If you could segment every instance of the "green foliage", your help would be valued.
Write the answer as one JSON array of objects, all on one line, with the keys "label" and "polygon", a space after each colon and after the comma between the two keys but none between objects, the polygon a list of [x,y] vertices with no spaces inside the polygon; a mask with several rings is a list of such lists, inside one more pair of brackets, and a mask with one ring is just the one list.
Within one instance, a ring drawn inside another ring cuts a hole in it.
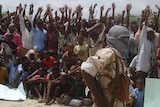
[{"label": "green foliage", "polygon": [[5,12],[3,12],[2,15],[3,18],[7,17],[7,13]]}]

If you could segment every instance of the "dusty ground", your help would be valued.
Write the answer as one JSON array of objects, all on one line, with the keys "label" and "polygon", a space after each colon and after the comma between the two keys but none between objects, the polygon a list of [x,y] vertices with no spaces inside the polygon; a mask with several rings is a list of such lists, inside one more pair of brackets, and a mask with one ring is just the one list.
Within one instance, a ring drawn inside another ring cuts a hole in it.
[{"label": "dusty ground", "polygon": [[68,107],[70,106],[66,106],[55,104],[50,105],[52,106],[48,106],[43,103],[38,103],[37,100],[32,99],[28,99],[24,101],[8,101],[0,100],[0,107]]}]

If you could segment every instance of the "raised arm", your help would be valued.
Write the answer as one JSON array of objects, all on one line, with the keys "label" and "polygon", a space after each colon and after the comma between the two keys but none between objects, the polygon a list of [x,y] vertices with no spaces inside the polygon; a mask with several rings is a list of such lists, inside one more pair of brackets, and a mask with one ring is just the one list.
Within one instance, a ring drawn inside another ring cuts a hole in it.
[{"label": "raised arm", "polygon": [[98,23],[96,24],[90,28],[87,29],[88,34],[89,33],[93,31],[94,30],[99,27],[103,27],[104,29],[104,24],[102,23]]},{"label": "raised arm", "polygon": [[19,11],[19,16],[18,14],[19,18],[20,29],[22,32],[25,28],[24,19],[22,11],[23,10],[22,6],[20,6],[18,7]]},{"label": "raised arm", "polygon": [[103,16],[104,6],[103,4],[100,8],[100,17],[99,19],[102,23],[103,19]]},{"label": "raised arm", "polygon": [[19,22],[18,12],[19,8],[22,8],[23,11],[22,5],[20,4],[19,3],[19,7],[16,7],[16,11],[14,13],[14,20],[13,21],[16,26],[16,28],[20,28],[16,25],[20,25],[16,23],[20,23]]},{"label": "raised arm", "polygon": [[123,10],[122,13],[121,17],[121,21],[120,23],[123,27],[124,23],[124,20],[125,10]]},{"label": "raised arm", "polygon": [[49,20],[50,28],[53,29],[54,29],[54,25],[53,20],[54,20],[51,7],[49,7],[47,8]]},{"label": "raised arm", "polygon": [[115,16],[115,10],[116,6],[115,3],[112,3],[112,20],[114,20]]},{"label": "raised arm", "polygon": [[33,26],[33,18],[32,20],[33,16],[33,11],[34,5],[32,4],[30,4],[29,9],[29,15],[28,19],[31,23]]},{"label": "raised arm", "polygon": [[89,20],[93,20],[94,18],[95,9],[97,5],[98,4],[94,4],[94,6],[91,5],[89,9]]},{"label": "raised arm", "polygon": [[6,23],[8,27],[11,21],[12,12],[11,14],[9,10],[7,10],[7,22]]},{"label": "raised arm", "polygon": [[67,29],[70,34],[71,32],[71,16],[72,10],[73,9],[69,8],[69,12],[68,23],[68,29]]},{"label": "raised arm", "polygon": [[64,23],[64,14],[65,10],[63,6],[62,8],[59,8],[59,10],[61,13],[61,22]]},{"label": "raised arm", "polygon": [[127,4],[126,8],[127,16],[126,26],[129,30],[130,20],[130,13],[132,6],[131,4]]},{"label": "raised arm", "polygon": [[40,18],[40,15],[43,10],[42,7],[39,7],[37,12],[34,18],[33,23],[33,27],[36,27],[36,23],[38,18]]},{"label": "raised arm", "polygon": [[30,4],[29,11],[29,15],[33,15],[33,13],[34,9],[33,11],[34,5],[32,4]]},{"label": "raised arm", "polygon": [[158,27],[159,23],[158,19],[159,20],[160,11],[160,7],[157,5],[154,6],[158,9],[158,13],[154,14],[155,26],[156,33],[157,32],[159,32],[159,28]]},{"label": "raised arm", "polygon": [[148,19],[151,13],[151,10],[149,6],[148,7],[147,5],[146,10],[145,23],[146,26],[148,26]]},{"label": "raised arm", "polygon": [[111,9],[112,8],[108,8],[106,11],[105,16],[105,24],[107,27],[107,21],[108,13]]},{"label": "raised arm", "polygon": [[65,23],[67,21],[68,17],[68,6],[66,5],[64,6],[65,12],[65,18],[64,16]]},{"label": "raised arm", "polygon": [[2,5],[0,3],[0,22],[2,19]]},{"label": "raised arm", "polygon": [[23,15],[24,18],[26,14],[26,10],[27,4],[24,4]]}]

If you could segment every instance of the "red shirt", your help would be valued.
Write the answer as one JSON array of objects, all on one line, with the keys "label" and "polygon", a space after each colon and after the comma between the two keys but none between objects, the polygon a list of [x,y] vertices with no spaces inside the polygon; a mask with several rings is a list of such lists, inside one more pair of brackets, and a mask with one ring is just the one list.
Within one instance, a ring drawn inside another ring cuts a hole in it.
[{"label": "red shirt", "polygon": [[42,65],[48,68],[51,68],[56,60],[54,57],[50,56],[48,59],[44,58],[42,62]]},{"label": "red shirt", "polygon": [[[13,35],[13,40],[16,44],[17,45],[19,46],[17,47],[21,47],[22,46],[22,42],[21,37],[18,33],[14,32]],[[5,39],[8,34],[9,33],[7,33],[6,32],[3,36]]]}]

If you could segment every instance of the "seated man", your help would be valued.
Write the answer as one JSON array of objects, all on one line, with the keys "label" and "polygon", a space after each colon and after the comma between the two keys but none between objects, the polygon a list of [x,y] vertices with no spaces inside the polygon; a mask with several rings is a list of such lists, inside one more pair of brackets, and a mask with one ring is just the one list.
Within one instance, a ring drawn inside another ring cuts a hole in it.
[{"label": "seated man", "polygon": [[64,70],[65,73],[68,73],[68,71],[73,64],[74,66],[75,62],[76,64],[79,58],[78,56],[74,51],[74,45],[70,43],[68,43],[67,46],[67,51],[62,55],[61,66],[60,64],[61,67],[60,68]]},{"label": "seated man", "polygon": [[[81,68],[83,70],[82,73],[83,76],[86,83],[86,84],[90,90],[94,98],[96,106],[99,107],[124,107],[124,102],[128,100],[129,92],[129,80],[125,81],[121,81],[123,74],[125,74],[125,64],[123,60],[122,55],[127,52],[128,42],[129,36],[129,32],[125,27],[117,25],[116,25],[111,28],[110,29],[106,38],[107,44],[108,46],[105,48],[101,49],[96,52],[95,56],[91,56],[86,60],[87,61],[82,63]],[[124,97],[123,98],[125,99],[121,99],[122,97],[120,94],[122,93],[121,87],[122,89],[122,87],[127,90],[123,91],[123,95],[127,95]],[[114,85],[114,87],[113,89],[111,85],[112,81]],[[124,85],[125,87],[125,88],[123,87]],[[125,86],[124,84],[125,82]]]}]

